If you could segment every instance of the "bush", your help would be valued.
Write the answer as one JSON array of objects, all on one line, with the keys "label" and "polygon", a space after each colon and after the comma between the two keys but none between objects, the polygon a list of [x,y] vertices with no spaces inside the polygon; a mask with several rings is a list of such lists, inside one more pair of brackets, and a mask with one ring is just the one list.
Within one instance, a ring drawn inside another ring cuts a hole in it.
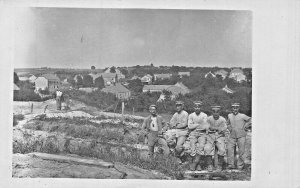
[{"label": "bush", "polygon": [[19,121],[24,119],[24,115],[22,114],[15,114],[17,115],[13,115],[13,126],[17,125]]}]

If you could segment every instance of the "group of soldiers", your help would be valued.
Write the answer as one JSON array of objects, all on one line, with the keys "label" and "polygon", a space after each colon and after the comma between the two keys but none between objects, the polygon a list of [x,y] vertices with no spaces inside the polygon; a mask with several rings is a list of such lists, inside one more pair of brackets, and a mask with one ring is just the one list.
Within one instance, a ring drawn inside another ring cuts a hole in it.
[{"label": "group of soldiers", "polygon": [[[184,103],[181,101],[176,101],[176,112],[171,119],[169,123],[166,123],[162,117],[157,114],[157,109],[156,105],[150,105],[149,109],[150,115],[146,117],[143,123],[142,128],[146,133],[148,141],[149,155],[153,156],[154,152],[154,148],[156,144],[160,145],[166,157],[170,155],[170,150],[167,142],[163,135],[166,130],[170,128],[176,130],[176,139],[175,156],[180,159],[184,153],[184,149],[183,145],[188,138],[190,141],[191,157],[190,170],[202,170],[201,162],[206,161],[208,171],[213,171],[213,157],[215,154],[215,148],[217,148],[218,162],[216,169],[218,171],[223,170],[224,158],[227,149],[227,169],[235,169],[234,161],[235,149],[237,143],[239,156],[237,163],[237,169],[243,169],[248,165],[249,165],[246,159],[245,146],[247,132],[246,131],[251,125],[251,118],[246,115],[239,112],[240,103],[232,103],[232,113],[229,114],[227,120],[220,115],[221,106],[211,106],[212,115],[208,117],[205,113],[201,111],[202,103],[201,101],[194,101],[194,113],[188,114],[184,109]],[[225,134],[226,130],[230,132],[228,141],[226,146],[225,141],[226,139]]]}]

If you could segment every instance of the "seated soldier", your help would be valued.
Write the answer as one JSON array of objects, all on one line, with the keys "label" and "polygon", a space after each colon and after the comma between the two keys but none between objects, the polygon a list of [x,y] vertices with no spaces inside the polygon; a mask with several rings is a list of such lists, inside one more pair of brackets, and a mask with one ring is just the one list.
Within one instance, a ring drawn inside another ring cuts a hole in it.
[{"label": "seated soldier", "polygon": [[183,153],[183,145],[186,139],[188,132],[188,114],[187,112],[183,110],[184,103],[181,101],[176,101],[176,111],[177,111],[172,117],[170,121],[170,124],[171,128],[175,128],[176,130],[176,145],[175,150],[176,156],[180,158]]},{"label": "seated soldier", "polygon": [[157,115],[156,109],[156,105],[151,105],[149,108],[150,114],[149,116],[145,118],[143,123],[142,125],[142,129],[147,132],[146,133],[148,142],[149,154],[149,156],[153,156],[154,152],[154,147],[157,143],[158,144],[162,147],[164,155],[167,156],[169,155],[170,151],[166,141],[163,137],[162,135],[166,128],[166,126],[165,122],[161,116]]},{"label": "seated soldier", "polygon": [[[198,102],[194,102],[195,107],[194,105],[195,112],[189,115],[188,120],[188,127],[190,131],[189,137],[191,150],[192,162],[189,169],[193,171],[197,169],[199,172],[201,169],[201,164],[200,166],[201,157],[203,160],[204,154],[204,148],[206,143],[206,139],[207,135],[206,134],[208,126],[207,121],[207,116],[205,113],[201,112],[201,108],[202,102],[200,101],[196,101]],[[198,145],[196,146],[197,141]]]},{"label": "seated soldier", "polygon": [[217,171],[221,171],[223,166],[225,153],[226,153],[225,148],[225,134],[224,134],[227,128],[226,121],[224,117],[220,116],[220,111],[221,107],[219,106],[212,106],[212,116],[209,116],[207,122],[208,122],[210,126],[209,126],[207,142],[205,149],[206,155],[207,155],[208,169],[210,171],[212,171],[212,156],[214,155],[215,151],[215,146],[217,147],[218,151],[218,160]]}]

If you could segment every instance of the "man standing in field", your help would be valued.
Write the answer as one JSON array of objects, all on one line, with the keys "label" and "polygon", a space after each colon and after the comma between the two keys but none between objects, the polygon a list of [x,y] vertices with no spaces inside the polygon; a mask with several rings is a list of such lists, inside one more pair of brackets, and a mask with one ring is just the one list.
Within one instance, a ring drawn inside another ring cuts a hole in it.
[{"label": "man standing in field", "polygon": [[188,114],[187,112],[183,110],[184,103],[181,101],[176,101],[176,111],[177,111],[173,116],[170,121],[170,124],[171,128],[175,128],[176,130],[176,146],[175,148],[176,156],[180,157],[183,151],[183,145],[186,139],[188,132]]},{"label": "man standing in field", "polygon": [[[201,112],[202,101],[196,101],[198,102],[194,102],[194,110],[196,111],[189,115],[188,120],[188,127],[190,131],[190,133],[189,137],[191,150],[192,162],[189,169],[193,171],[197,169],[199,172],[201,169],[200,163],[202,157],[203,160],[205,154],[204,152],[204,148],[206,143],[207,135],[206,133],[208,128],[207,119],[207,114]],[[198,145],[195,144],[198,142]]]},{"label": "man standing in field", "polygon": [[228,168],[230,169],[234,169],[234,153],[235,145],[237,142],[239,157],[237,163],[237,167],[238,169],[242,169],[244,168],[246,156],[245,151],[246,133],[245,129],[249,128],[251,125],[251,118],[244,114],[240,113],[239,112],[240,103],[235,103],[233,104],[232,105],[232,111],[233,112],[228,115],[228,128],[230,132],[230,135],[228,143]]},{"label": "man standing in field", "polygon": [[215,153],[215,146],[217,147],[218,151],[218,158],[217,171],[222,171],[222,167],[224,162],[224,157],[226,153],[225,148],[225,132],[227,129],[226,121],[224,117],[220,116],[220,111],[221,107],[219,106],[212,106],[212,115],[208,117],[207,123],[208,122],[209,123],[209,127],[207,140],[207,144],[204,149],[207,155],[208,169],[208,170],[212,170],[212,157]]},{"label": "man standing in field", "polygon": [[167,127],[165,122],[161,116],[157,115],[156,106],[157,105],[151,105],[149,108],[150,115],[144,119],[144,121],[142,125],[142,129],[146,131],[147,136],[148,140],[149,156],[151,156],[152,157],[154,153],[154,147],[157,143],[158,144],[162,147],[164,155],[167,156],[169,155],[170,151],[166,141],[163,137],[163,133]]}]

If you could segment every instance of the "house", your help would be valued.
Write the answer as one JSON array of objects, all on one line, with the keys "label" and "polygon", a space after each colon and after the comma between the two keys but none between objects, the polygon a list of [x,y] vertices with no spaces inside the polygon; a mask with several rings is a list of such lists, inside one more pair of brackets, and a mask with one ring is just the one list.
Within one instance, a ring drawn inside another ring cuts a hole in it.
[{"label": "house", "polygon": [[87,93],[90,93],[94,91],[98,90],[98,88],[90,87],[88,88],[79,88],[80,91],[83,91]]},{"label": "house", "polygon": [[208,76],[212,77],[216,77],[215,73],[214,75],[211,71],[205,74],[205,78],[209,77]]},{"label": "house", "polygon": [[227,93],[232,94],[235,92],[229,88],[228,88],[227,84],[224,88],[221,89]]},{"label": "house", "polygon": [[170,79],[172,75],[173,74],[154,74],[154,80],[161,79]]},{"label": "house", "polygon": [[184,95],[190,92],[190,90],[183,84],[178,82],[174,85],[145,85],[143,88],[143,92],[160,92],[161,94],[160,99],[159,97],[158,101],[164,100],[165,98],[164,94],[162,93],[164,90],[168,91],[172,93],[171,97],[172,101],[174,99],[180,94]]},{"label": "house", "polygon": [[102,77],[104,81],[105,86],[108,86],[113,84],[117,82],[120,78],[119,78],[117,73],[107,73],[103,72],[105,73],[98,73],[96,74],[92,73],[88,74],[93,78],[93,82],[95,82],[95,78],[96,79],[101,76],[102,76]]},{"label": "house", "polygon": [[34,81],[35,81],[37,77],[34,75],[32,75],[28,78],[29,82],[34,83]]},{"label": "house", "polygon": [[15,91],[19,91],[20,89],[15,83],[14,86],[13,90]]},{"label": "house", "polygon": [[35,90],[38,91],[40,89],[44,90],[47,89],[51,92],[55,91],[60,88],[61,84],[60,80],[56,75],[52,74],[44,74],[35,79],[34,84],[35,82]]},{"label": "house", "polygon": [[149,74],[146,75],[141,78],[141,82],[145,84],[150,84],[152,82],[152,78],[154,78]]},{"label": "house", "polygon": [[[125,79],[125,75],[123,74],[122,73],[119,69],[115,68],[115,74],[117,74],[118,79]],[[105,73],[111,73],[111,67],[107,68],[104,72]]]},{"label": "house", "polygon": [[143,92],[151,92],[149,93],[156,92],[162,92],[163,90],[167,90],[168,86],[169,87],[173,85],[144,85],[143,90]]},{"label": "house", "polygon": [[223,80],[227,77],[228,73],[226,70],[222,69],[219,70],[213,73],[217,76],[218,75],[220,75],[223,79]]},{"label": "house", "polygon": [[246,81],[246,76],[244,74],[243,70],[238,68],[233,68],[235,69],[232,69],[229,75],[229,78],[231,78],[235,80],[240,83],[240,82],[245,81]]},{"label": "house", "polygon": [[25,76],[20,76],[19,79],[21,81],[29,81],[29,77]]},{"label": "house", "polygon": [[179,77],[182,78],[184,76],[190,76],[190,72],[178,72]]},{"label": "house", "polygon": [[129,90],[121,84],[120,83],[116,83],[115,85],[108,86],[102,89],[101,91],[108,93],[112,93],[113,94],[119,99],[126,99],[126,100],[130,98],[131,94],[130,90]]},{"label": "house", "polygon": [[134,75],[130,80],[140,79],[141,81],[141,78],[136,75]]}]

